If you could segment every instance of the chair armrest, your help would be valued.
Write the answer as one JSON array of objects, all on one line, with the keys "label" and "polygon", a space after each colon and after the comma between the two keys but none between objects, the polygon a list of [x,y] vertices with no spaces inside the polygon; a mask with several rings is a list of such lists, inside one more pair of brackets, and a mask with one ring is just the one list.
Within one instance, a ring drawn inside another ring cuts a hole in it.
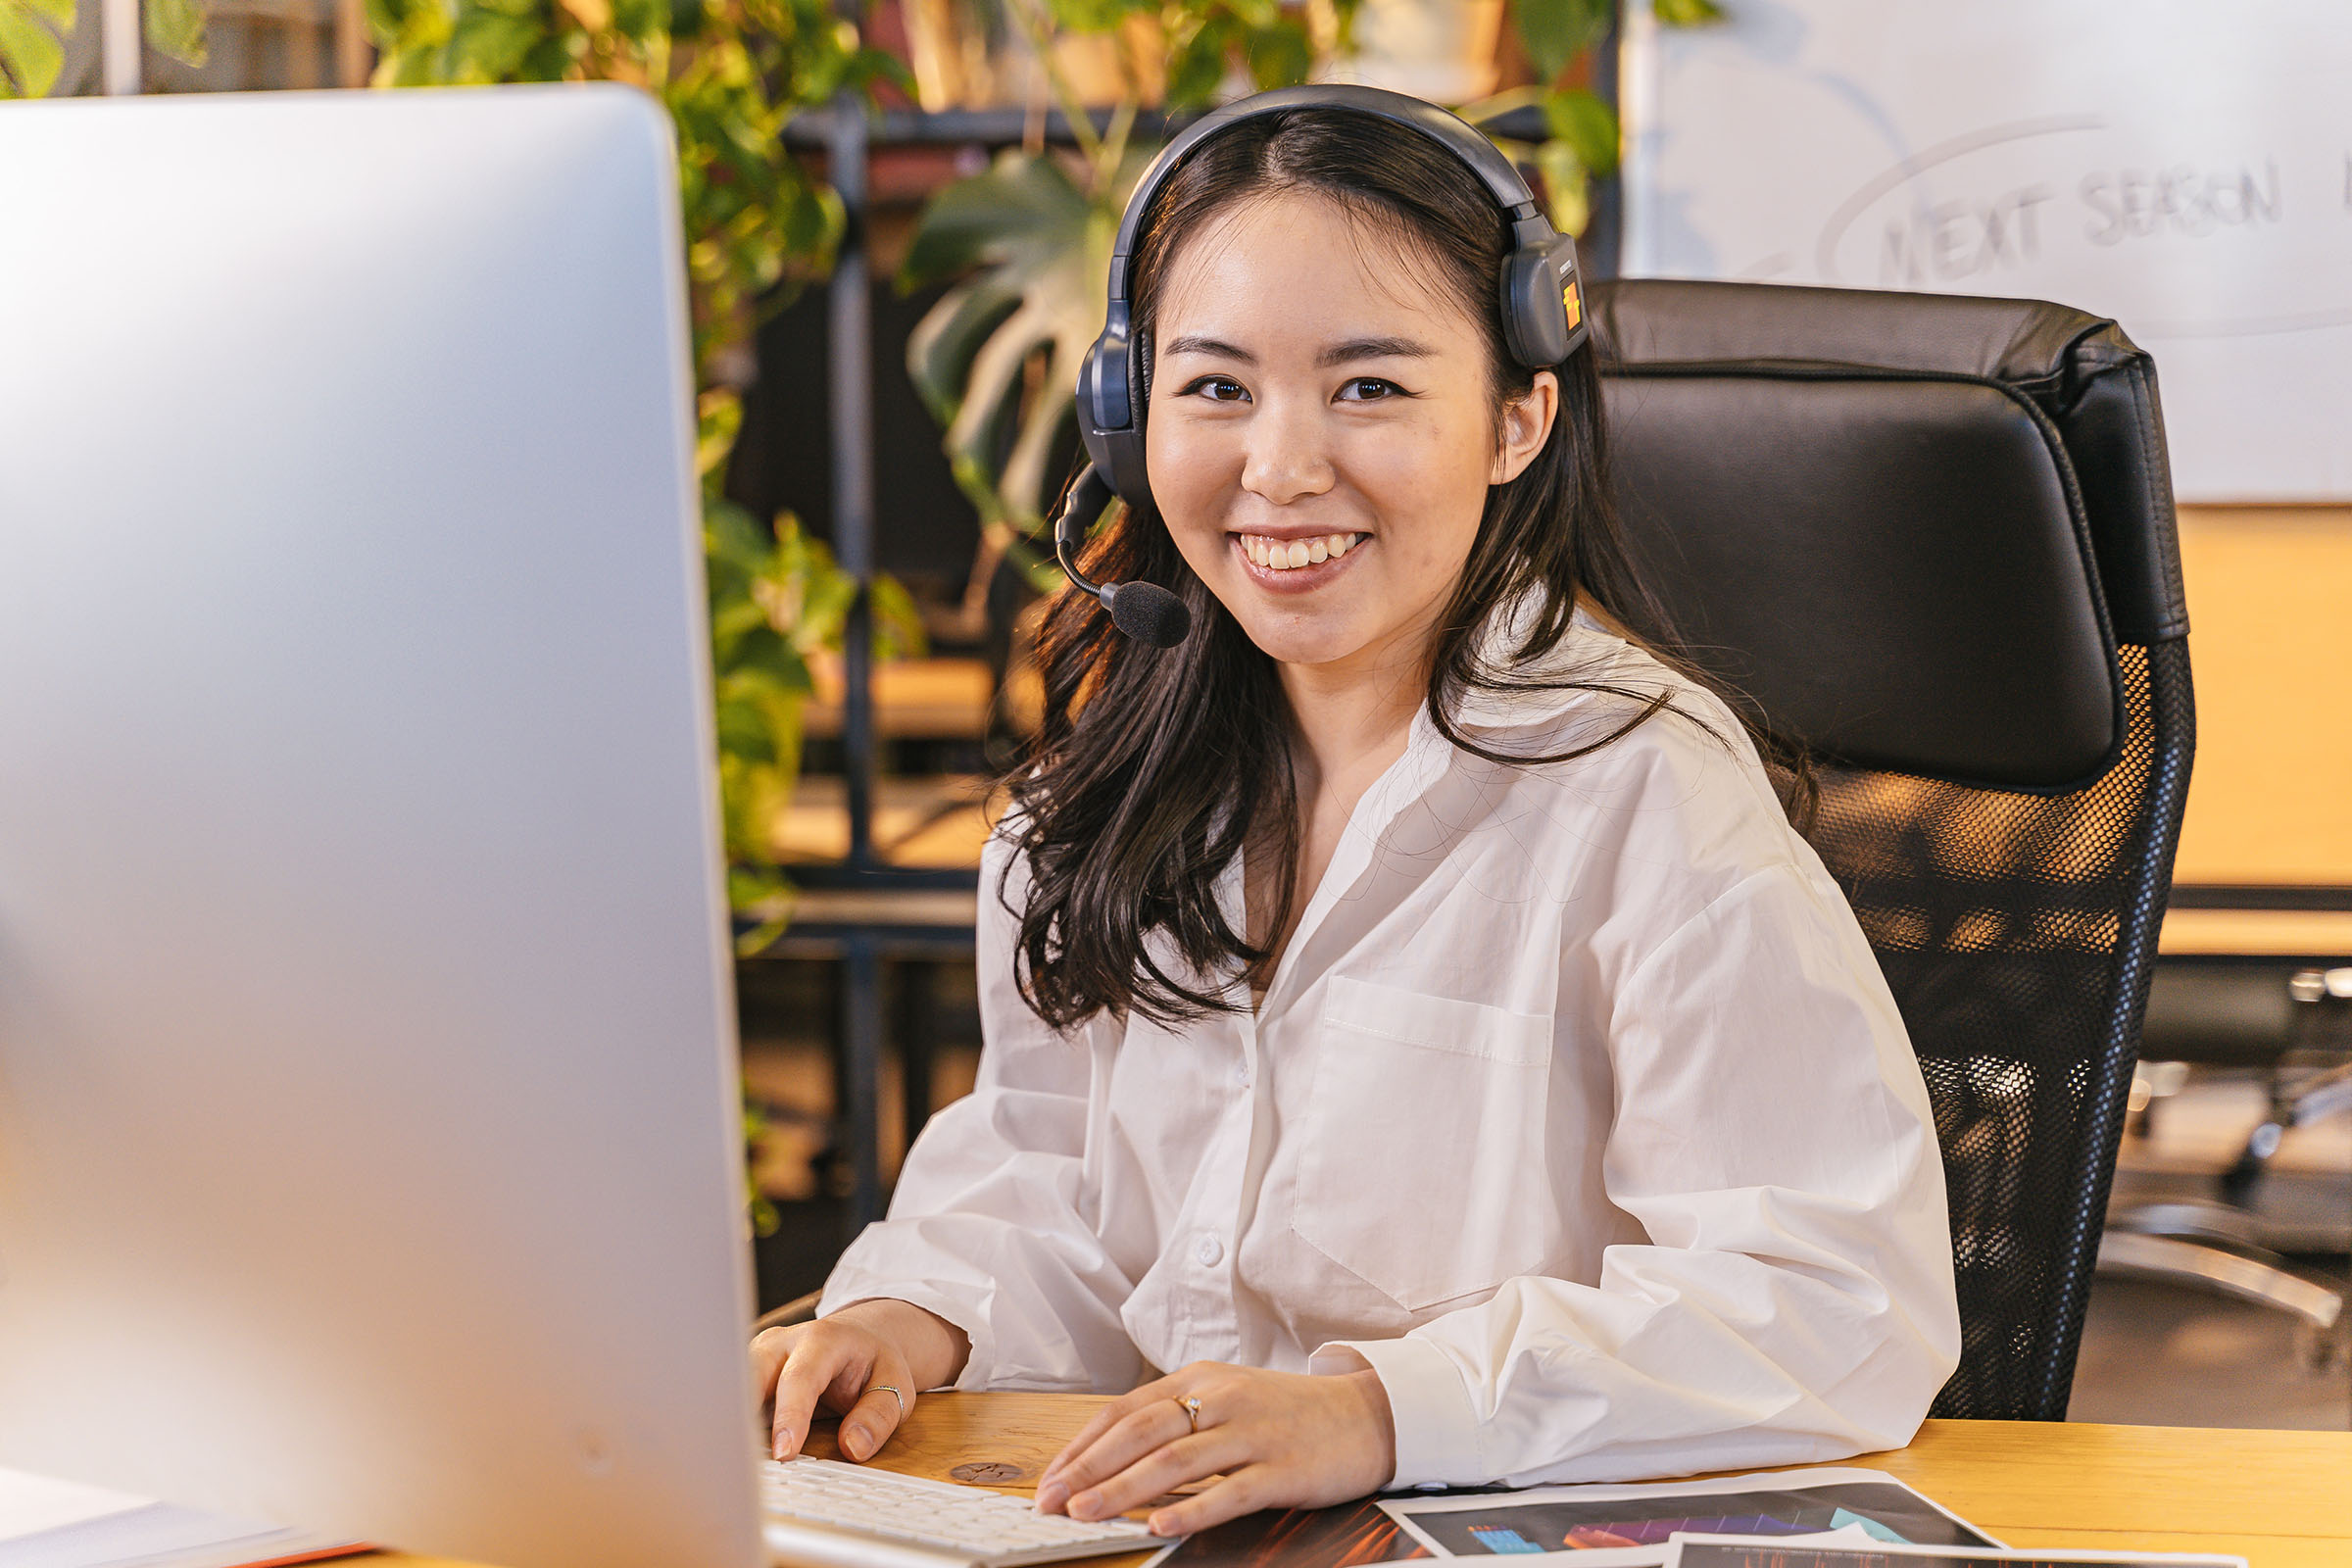
[{"label": "chair armrest", "polygon": [[759,1317],[753,1325],[755,1335],[770,1328],[787,1327],[814,1320],[821,1292],[812,1292],[788,1301]]}]

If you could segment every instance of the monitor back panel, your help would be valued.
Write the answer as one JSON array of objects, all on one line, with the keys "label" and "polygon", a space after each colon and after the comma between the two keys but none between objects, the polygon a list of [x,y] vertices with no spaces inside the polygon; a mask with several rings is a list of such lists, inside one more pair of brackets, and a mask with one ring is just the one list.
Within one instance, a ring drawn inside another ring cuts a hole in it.
[{"label": "monitor back panel", "polygon": [[754,1562],[739,1114],[717,840],[674,158],[660,110],[625,89],[541,88],[0,106],[0,1463],[515,1568]]}]

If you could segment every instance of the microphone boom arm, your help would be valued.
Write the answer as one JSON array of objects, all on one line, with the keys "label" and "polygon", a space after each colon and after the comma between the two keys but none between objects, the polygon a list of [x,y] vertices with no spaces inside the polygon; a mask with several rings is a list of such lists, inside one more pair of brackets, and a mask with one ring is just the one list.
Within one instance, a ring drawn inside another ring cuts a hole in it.
[{"label": "microphone boom arm", "polygon": [[1149,582],[1094,583],[1078,566],[1075,559],[1090,530],[1113,498],[1111,488],[1090,462],[1067,493],[1054,526],[1057,560],[1072,585],[1096,598],[1120,631],[1148,645],[1162,649],[1175,647],[1189,635],[1191,615],[1183,601],[1162,587]]}]

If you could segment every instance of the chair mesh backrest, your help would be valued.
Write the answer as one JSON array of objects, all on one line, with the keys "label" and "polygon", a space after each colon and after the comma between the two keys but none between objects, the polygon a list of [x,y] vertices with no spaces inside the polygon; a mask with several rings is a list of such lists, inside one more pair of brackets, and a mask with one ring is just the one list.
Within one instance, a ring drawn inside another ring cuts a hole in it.
[{"label": "chair mesh backrest", "polygon": [[2050,797],[1999,792],[1872,770],[1822,766],[1820,810],[1809,838],[1852,903],[1905,1018],[1929,1088],[1945,1163],[1964,1338],[1961,1364],[1935,1405],[1935,1414],[2063,1419],[2146,988],[2150,940],[2126,941],[2160,921],[2171,841],[2187,757],[2160,758],[2159,733],[2182,734],[2189,724],[2185,646],[2175,641],[2120,649],[2127,736],[2117,762],[2088,788]]},{"label": "chair mesh backrest", "polygon": [[[2050,305],[1754,286],[1639,282],[1595,289],[1620,513],[1671,626],[1697,657],[1816,752],[1821,796],[1810,839],[1848,896],[1904,1016],[1929,1088],[1947,1175],[1964,1344],[1961,1364],[1934,1406],[1936,1415],[2063,1419],[2185,790],[2194,727],[2171,504],[2151,368],[2112,324]],[[2052,705],[2042,681],[2076,693]]]}]

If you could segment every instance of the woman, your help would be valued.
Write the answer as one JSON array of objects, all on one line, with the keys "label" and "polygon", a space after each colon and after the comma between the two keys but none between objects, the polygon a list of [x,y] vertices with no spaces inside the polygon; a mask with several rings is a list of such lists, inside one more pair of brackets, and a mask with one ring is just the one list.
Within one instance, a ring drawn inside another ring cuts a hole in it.
[{"label": "woman", "polygon": [[1432,137],[1360,113],[1314,107],[1242,121],[1200,144],[1152,199],[1132,270],[1137,341],[1151,345],[1145,440],[1153,504],[1097,538],[1090,565],[1175,589],[1197,628],[1170,653],[1127,643],[1075,592],[1055,603],[1044,634],[1048,717],[985,860],[977,958],[987,1043],[975,1094],[937,1115],[907,1157],[890,1218],[861,1235],[831,1275],[818,1320],[755,1343],[782,1457],[820,1410],[843,1413],[842,1450],[871,1456],[923,1388],[1132,1390],[1103,1409],[1040,1478],[1039,1506],[1100,1519],[1213,1474],[1223,1481],[1151,1513],[1154,1531],[1183,1534],[1260,1506],[1327,1504],[1390,1486],[1615,1479],[1826,1458],[1906,1442],[1956,1359],[1958,1335],[1940,1166],[1922,1082],[1891,1000],[1849,908],[1787,816],[1751,734],[1702,679],[1627,626],[1655,626],[1607,513],[1592,352],[1531,369],[1507,350],[1495,279],[1509,240],[1495,198]]}]

